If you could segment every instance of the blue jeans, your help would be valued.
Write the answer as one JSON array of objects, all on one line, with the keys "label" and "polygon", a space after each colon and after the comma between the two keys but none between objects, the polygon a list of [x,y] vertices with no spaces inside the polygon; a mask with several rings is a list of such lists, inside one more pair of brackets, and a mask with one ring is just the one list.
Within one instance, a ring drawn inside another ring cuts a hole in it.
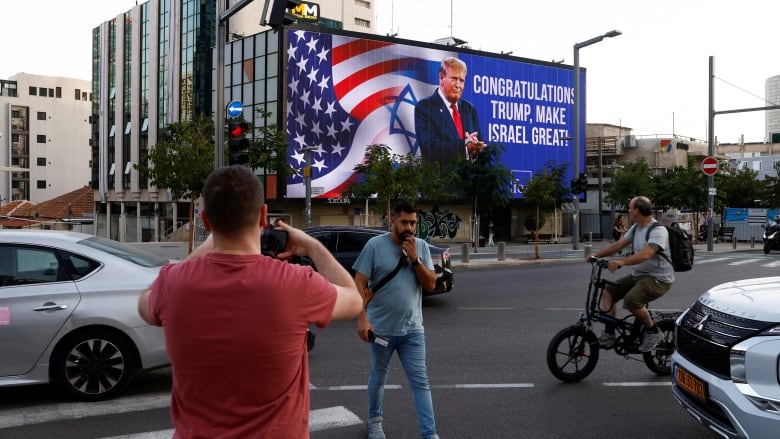
[{"label": "blue jeans", "polygon": [[426,369],[426,354],[424,333],[414,333],[403,336],[389,336],[388,346],[384,347],[376,343],[370,343],[371,365],[368,387],[368,415],[369,419],[382,416],[382,404],[384,392],[384,387],[389,371],[389,367],[393,353],[397,352],[412,391],[414,405],[418,419],[420,435],[424,438],[435,435],[436,431],[431,392]]}]

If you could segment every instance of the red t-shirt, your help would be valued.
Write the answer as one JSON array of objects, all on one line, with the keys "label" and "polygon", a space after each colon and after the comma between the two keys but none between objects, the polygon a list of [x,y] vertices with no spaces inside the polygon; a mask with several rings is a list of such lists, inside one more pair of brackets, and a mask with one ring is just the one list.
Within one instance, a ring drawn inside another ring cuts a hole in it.
[{"label": "red t-shirt", "polygon": [[149,300],[151,319],[164,329],[167,350],[173,367],[172,416],[176,438],[242,438],[308,438],[309,392],[306,334],[309,322],[323,328],[331,321],[336,299],[336,288],[312,269],[259,255],[235,255],[212,253],[189,261],[164,266],[153,285]]}]

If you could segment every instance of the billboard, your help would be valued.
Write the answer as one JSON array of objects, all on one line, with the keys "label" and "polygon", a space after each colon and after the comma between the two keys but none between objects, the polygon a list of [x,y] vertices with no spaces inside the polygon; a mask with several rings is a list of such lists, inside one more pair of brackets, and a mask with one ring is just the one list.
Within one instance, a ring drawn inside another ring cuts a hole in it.
[{"label": "billboard", "polygon": [[[571,166],[573,158],[574,97],[572,67],[563,65],[530,60],[520,60],[446,46],[402,43],[394,40],[318,32],[292,28],[287,30],[286,128],[289,142],[289,164],[298,170],[306,166],[304,148],[311,148],[312,197],[339,199],[355,178],[353,168],[363,160],[367,146],[384,143],[396,154],[421,156],[425,147],[419,142],[415,126],[415,109],[419,102],[438,93],[440,62],[446,57],[456,57],[465,62],[468,70],[462,98],[474,105],[479,121],[479,138],[489,144],[500,143],[506,147],[501,163],[513,172],[519,186],[550,162],[570,164],[568,180],[575,174]],[[302,175],[289,177],[287,184],[287,198],[305,198],[305,189]],[[580,163],[584,165],[584,149],[580,149]],[[581,93],[584,102],[584,72]],[[521,195],[516,187],[515,196],[520,199]],[[583,134],[585,124],[582,116],[581,127]]]}]

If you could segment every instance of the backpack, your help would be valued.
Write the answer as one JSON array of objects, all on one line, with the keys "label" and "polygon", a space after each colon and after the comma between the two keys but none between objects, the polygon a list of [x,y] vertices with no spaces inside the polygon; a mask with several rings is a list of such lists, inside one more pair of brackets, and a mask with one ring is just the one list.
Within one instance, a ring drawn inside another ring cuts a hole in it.
[{"label": "backpack", "polygon": [[[667,256],[666,251],[659,251],[660,255],[666,259],[672,265],[675,272],[685,272],[691,270],[693,266],[694,255],[694,251],[691,240],[687,232],[680,228],[676,222],[669,226],[664,226],[667,230],[669,238],[669,247],[668,251],[672,257]],[[656,227],[663,225],[659,222],[654,222],[648,229],[646,233],[646,241],[649,241],[650,232]]]}]

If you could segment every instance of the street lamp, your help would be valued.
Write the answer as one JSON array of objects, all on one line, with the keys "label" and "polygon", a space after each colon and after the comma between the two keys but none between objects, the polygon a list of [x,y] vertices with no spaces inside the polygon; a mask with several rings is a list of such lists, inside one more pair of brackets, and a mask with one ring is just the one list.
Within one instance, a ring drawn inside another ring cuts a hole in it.
[{"label": "street lamp", "polygon": [[305,187],[305,227],[311,227],[311,200],[312,196],[311,179],[311,152],[320,148],[316,146],[306,146],[301,149],[305,154],[305,166],[303,172]]},{"label": "street lamp", "polygon": [[[573,171],[575,179],[580,171],[580,159],[581,143],[580,122],[581,118],[580,85],[579,49],[583,48],[601,41],[605,38],[609,38],[621,35],[621,31],[613,30],[604,34],[574,45],[574,49],[573,53],[574,59],[574,101],[575,105],[574,112],[574,169]],[[579,193],[574,196],[574,207],[573,244],[573,250],[579,250]]]}]

